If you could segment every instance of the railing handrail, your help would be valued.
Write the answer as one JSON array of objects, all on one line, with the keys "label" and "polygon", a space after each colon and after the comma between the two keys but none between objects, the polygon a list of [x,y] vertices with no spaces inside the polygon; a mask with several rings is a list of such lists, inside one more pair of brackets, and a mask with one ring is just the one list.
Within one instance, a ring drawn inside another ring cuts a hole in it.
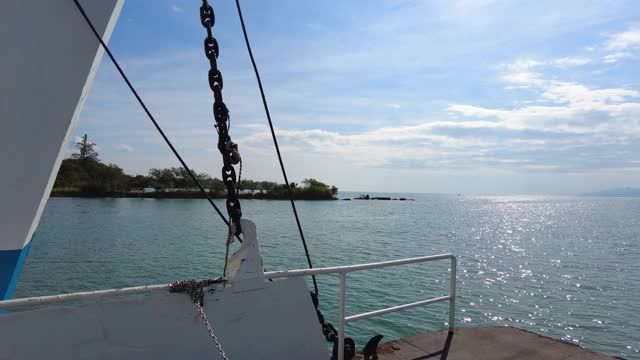
[{"label": "railing handrail", "polygon": [[345,271],[350,272],[395,266],[405,265],[423,262],[434,261],[446,259],[455,259],[454,254],[437,254],[439,255],[422,256],[418,257],[395,260],[371,263],[360,264],[319,268],[276,271],[266,272],[264,277],[273,279],[277,278],[306,276],[339,273]]},{"label": "railing handrail", "polygon": [[[346,323],[349,322],[381,315],[444,301],[450,301],[448,328],[450,332],[454,331],[455,313],[456,280],[457,258],[452,254],[435,255],[381,262],[355,265],[308,269],[304,269],[284,271],[277,271],[265,273],[265,277],[273,279],[278,278],[282,278],[329,274],[340,274],[339,306],[338,353],[338,360],[344,360],[344,328]],[[450,294],[447,296],[442,296],[412,303],[394,306],[382,309],[354,315],[348,317],[345,315],[346,303],[346,274],[351,272],[396,266],[442,260],[451,260]]]},{"label": "railing handrail", "polygon": [[[344,327],[347,322],[359,320],[443,301],[450,301],[448,328],[450,332],[454,330],[457,258],[452,254],[440,254],[438,255],[425,256],[396,260],[353,265],[306,269],[302,269],[266,272],[264,277],[269,279],[284,278],[329,274],[340,274],[339,308],[340,312],[338,338],[338,360],[344,360]],[[407,304],[399,305],[350,316],[345,316],[346,288],[346,274],[352,272],[441,260],[451,260],[451,269],[450,292],[448,296],[442,296]],[[114,296],[135,294],[168,289],[169,284],[161,285],[142,286],[125,288],[94,291],[26,298],[0,301],[0,310],[6,310],[28,306],[50,304],[82,299],[110,297]]]},{"label": "railing handrail", "polygon": [[170,288],[170,284],[153,285],[119,288],[92,291],[80,292],[32,297],[13,299],[0,301],[0,310],[8,310],[32,306],[62,303],[77,300],[97,299],[120,296],[147,293],[158,291],[168,291]]}]

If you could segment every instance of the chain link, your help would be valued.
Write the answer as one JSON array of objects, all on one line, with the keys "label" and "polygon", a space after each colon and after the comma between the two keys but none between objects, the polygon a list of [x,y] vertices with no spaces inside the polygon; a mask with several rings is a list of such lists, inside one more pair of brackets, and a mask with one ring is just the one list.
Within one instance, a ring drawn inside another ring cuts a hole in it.
[{"label": "chain link", "polygon": [[[208,74],[208,80],[210,88],[214,96],[213,113],[218,136],[218,149],[223,157],[222,180],[227,190],[226,208],[230,218],[229,225],[229,233],[226,243],[225,267],[223,272],[226,277],[226,270],[229,245],[233,238],[232,231],[238,237],[242,232],[240,221],[242,214],[240,203],[238,197],[238,190],[236,185],[238,181],[233,165],[242,163],[237,144],[231,141],[228,131],[230,123],[229,111],[222,98],[223,78],[217,64],[217,59],[219,55],[219,44],[212,34],[212,28],[215,23],[215,14],[213,8],[209,5],[207,0],[203,0],[200,10],[200,19],[207,32],[207,36],[204,40],[204,52],[211,65]],[[185,292],[190,295],[217,349],[224,360],[228,359],[217,337],[212,328],[202,307],[204,295],[203,288],[206,284],[184,281],[171,284],[171,292]]]},{"label": "chain link", "polygon": [[199,312],[201,317],[207,328],[208,332],[210,336],[214,342],[223,360],[228,360],[228,358],[225,353],[218,339],[211,326],[203,309],[201,305],[197,303],[195,303],[195,305]]},{"label": "chain link", "polygon": [[209,334],[213,341],[223,360],[229,360],[225,353],[203,309],[204,295],[204,288],[216,284],[222,284],[226,282],[226,280],[222,278],[217,279],[213,279],[200,281],[192,280],[184,280],[176,281],[170,284],[169,289],[170,293],[184,293],[190,296],[191,299],[194,303],[207,329]]},{"label": "chain link", "polygon": [[237,184],[239,180],[236,176],[235,170],[233,166],[241,162],[241,158],[238,150],[238,145],[232,141],[228,133],[230,122],[229,111],[222,98],[223,80],[222,74],[217,66],[217,59],[219,55],[219,48],[217,40],[212,36],[212,28],[215,23],[215,14],[213,8],[209,5],[207,0],[203,0],[203,3],[200,9],[200,17],[201,23],[207,31],[207,36],[204,41],[204,51],[206,56],[210,63],[210,68],[208,74],[208,80],[210,88],[214,96],[213,113],[216,124],[215,125],[218,132],[218,149],[222,155],[223,160],[222,179],[227,191],[227,197],[226,204],[227,212],[230,218],[230,229],[233,223],[235,226],[234,235],[239,236],[242,232],[240,221],[242,215],[241,206],[238,197],[238,191]]},{"label": "chain link", "polygon": [[318,319],[321,325],[323,334],[325,337],[326,341],[330,342],[335,344],[338,339],[338,332],[334,326],[330,323],[325,321],[325,319],[319,307],[319,303],[318,296],[315,292],[309,292],[312,299],[312,302],[316,311]]}]

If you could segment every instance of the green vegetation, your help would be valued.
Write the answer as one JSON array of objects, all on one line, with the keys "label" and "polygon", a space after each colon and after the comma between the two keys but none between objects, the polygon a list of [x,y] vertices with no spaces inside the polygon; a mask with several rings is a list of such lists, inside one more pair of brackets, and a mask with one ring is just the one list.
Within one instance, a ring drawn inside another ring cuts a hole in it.
[{"label": "green vegetation", "polygon": [[[240,185],[241,192],[241,197],[246,198],[246,197],[258,199],[284,199],[288,198],[288,193],[285,185],[266,181],[241,180]],[[315,200],[326,200],[335,199],[339,189],[335,186],[331,186],[310,178],[302,181],[302,186],[292,183],[290,184],[294,199]]]},{"label": "green vegetation", "polygon": [[116,193],[120,193],[128,191],[128,177],[121,168],[113,164],[108,165],[101,163],[95,150],[95,144],[89,142],[86,133],[77,144],[78,152],[73,154],[71,158],[63,160],[54,185],[54,194],[75,193],[79,195],[88,195],[103,196]]},{"label": "green vegetation", "polygon": [[[159,169],[155,168],[150,169],[148,175],[127,175],[121,168],[114,164],[104,164],[100,160],[94,143],[89,142],[86,133],[76,145],[78,151],[69,158],[63,160],[55,182],[51,196],[108,197],[139,197],[162,198],[204,198],[196,184],[185,169],[176,167]],[[286,185],[268,181],[258,181],[242,179],[239,184],[240,198],[267,199],[288,199]],[[295,199],[306,200],[328,200],[335,199],[338,189],[314,179],[306,179],[300,184],[291,183],[292,192]],[[207,174],[194,172],[197,179],[209,193],[211,197],[222,198],[227,197],[224,183],[219,178],[213,178]]]}]

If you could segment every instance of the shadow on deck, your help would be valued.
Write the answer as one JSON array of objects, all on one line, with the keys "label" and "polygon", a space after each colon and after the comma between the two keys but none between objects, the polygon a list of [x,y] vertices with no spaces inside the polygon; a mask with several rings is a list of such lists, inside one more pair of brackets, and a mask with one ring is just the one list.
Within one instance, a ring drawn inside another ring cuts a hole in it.
[{"label": "shadow on deck", "polygon": [[[425,359],[460,360],[494,359],[498,360],[515,359],[528,360],[532,359],[559,360],[611,360],[620,358],[600,354],[583,348],[577,345],[557,340],[524,330],[511,327],[473,327],[469,328],[459,328],[454,333],[450,333],[446,330],[426,333],[381,344],[378,349],[379,360],[421,360]],[[362,360],[361,356],[356,358]]]}]

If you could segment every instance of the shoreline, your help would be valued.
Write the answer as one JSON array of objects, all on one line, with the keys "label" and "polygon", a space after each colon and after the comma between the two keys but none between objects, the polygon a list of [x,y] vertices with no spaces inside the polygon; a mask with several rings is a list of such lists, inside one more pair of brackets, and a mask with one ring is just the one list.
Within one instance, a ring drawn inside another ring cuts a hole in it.
[{"label": "shoreline", "polygon": [[[97,193],[91,193],[75,191],[62,191],[52,190],[50,197],[88,198],[141,198],[164,199],[207,199],[200,191],[184,191],[162,192],[129,192]],[[265,193],[257,193],[253,194],[240,194],[237,198],[248,200],[289,200],[289,196],[282,196]],[[312,194],[298,194],[294,193],[294,200],[332,201],[340,199],[333,197],[319,196]],[[207,192],[212,199],[226,199],[226,193],[219,193]]]}]

